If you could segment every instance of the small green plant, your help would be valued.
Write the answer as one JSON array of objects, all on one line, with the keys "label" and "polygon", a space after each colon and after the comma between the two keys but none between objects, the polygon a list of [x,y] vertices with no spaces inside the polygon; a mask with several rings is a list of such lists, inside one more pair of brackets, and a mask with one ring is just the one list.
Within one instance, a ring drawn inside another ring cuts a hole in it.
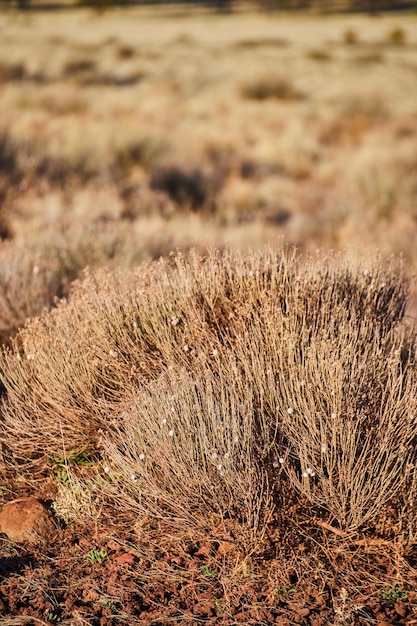
[{"label": "small green plant", "polygon": [[80,453],[71,453],[67,456],[62,457],[54,456],[52,458],[52,464],[56,478],[60,483],[65,485],[69,483],[69,473],[68,468],[72,465],[80,467],[90,467],[93,463],[89,455],[85,451]]},{"label": "small green plant", "polygon": [[390,602],[395,602],[399,600],[407,600],[408,596],[408,592],[403,590],[396,584],[394,584],[391,589],[385,589],[380,592],[384,600]]},{"label": "small green plant", "polygon": [[69,480],[69,476],[67,471],[65,467],[58,467],[56,471],[56,477],[59,482],[64,485],[68,484]]},{"label": "small green plant", "polygon": [[115,605],[115,602],[111,600],[104,600],[103,602],[102,600],[101,607],[104,609],[114,609]]},{"label": "small green plant", "polygon": [[57,612],[50,610],[52,611],[48,611],[45,615],[46,620],[50,621],[52,623],[58,623],[62,620],[61,619],[57,613]]},{"label": "small green plant", "polygon": [[297,590],[293,588],[290,588],[284,585],[276,590],[277,595],[281,595],[287,597],[287,596],[291,596],[296,593],[297,593]]},{"label": "small green plant", "polygon": [[221,600],[217,598],[216,597],[214,602],[215,606],[215,609],[217,613],[222,612],[224,609],[222,605]]},{"label": "small green plant", "polygon": [[101,563],[107,558],[107,552],[102,550],[99,550],[94,548],[89,551],[87,555],[87,558],[92,564]]},{"label": "small green plant", "polygon": [[211,567],[206,565],[202,565],[200,568],[200,572],[206,577],[211,580],[213,580],[217,578],[217,574]]},{"label": "small green plant", "polygon": [[85,451],[78,453],[71,452],[68,456],[61,457],[53,456],[53,466],[64,466],[73,465],[85,467],[91,467],[93,463],[91,456]]}]

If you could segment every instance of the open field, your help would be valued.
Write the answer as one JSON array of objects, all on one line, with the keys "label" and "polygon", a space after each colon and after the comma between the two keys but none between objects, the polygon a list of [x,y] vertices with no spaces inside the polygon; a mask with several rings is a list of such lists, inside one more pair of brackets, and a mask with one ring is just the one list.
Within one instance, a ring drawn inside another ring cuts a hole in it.
[{"label": "open field", "polygon": [[115,10],[3,11],[0,17],[0,335],[3,345],[0,355],[0,505],[28,496],[42,501],[45,519],[21,538],[0,519],[0,625],[222,624],[341,626],[395,626],[417,624],[417,369],[412,276],[417,260],[417,17],[409,14],[379,16],[236,13],[222,16],[207,10],[173,6],[159,11],[146,7]]}]

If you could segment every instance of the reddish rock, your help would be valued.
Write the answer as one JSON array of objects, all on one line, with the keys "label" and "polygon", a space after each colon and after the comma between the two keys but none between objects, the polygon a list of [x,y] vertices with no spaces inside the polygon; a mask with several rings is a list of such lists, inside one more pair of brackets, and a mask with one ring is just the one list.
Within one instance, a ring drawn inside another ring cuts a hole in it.
[{"label": "reddish rock", "polygon": [[57,537],[59,531],[52,515],[48,510],[38,499],[31,497],[27,497],[11,501],[5,504],[0,513],[0,532],[4,533],[11,541],[35,543],[54,541]]},{"label": "reddish rock", "polygon": [[113,560],[117,562],[118,563],[122,563],[133,564],[134,562],[134,558],[132,554],[128,553],[124,553],[122,554],[117,555],[119,556],[115,556]]}]

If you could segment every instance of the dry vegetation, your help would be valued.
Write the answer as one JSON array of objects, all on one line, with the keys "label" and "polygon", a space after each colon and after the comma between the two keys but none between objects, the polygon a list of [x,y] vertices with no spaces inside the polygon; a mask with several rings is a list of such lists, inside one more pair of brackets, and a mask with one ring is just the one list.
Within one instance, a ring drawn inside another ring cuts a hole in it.
[{"label": "dry vegetation", "polygon": [[[99,14],[85,10],[1,14],[0,69],[0,375],[1,385],[0,502],[33,493],[49,504],[63,529],[61,545],[17,546],[0,537],[0,623],[128,624],[299,624],[349,626],[356,624],[412,624],[417,619],[416,570],[417,406],[416,333],[410,313],[417,227],[416,16],[403,17],[215,15],[204,9],[169,17],[142,7]],[[315,252],[316,248],[340,250],[367,248],[365,255]],[[389,257],[401,252],[408,265]]]},{"label": "dry vegetation", "polygon": [[[128,582],[119,584],[121,609],[114,619],[123,621],[122,608],[144,623],[165,623],[173,617],[192,624],[197,615],[203,622],[268,624],[294,614],[304,623],[326,624],[337,618],[339,588],[350,589],[344,600],[343,624],[364,623],[384,610],[377,601],[395,585],[403,601],[396,619],[414,616],[417,456],[415,330],[405,317],[409,287],[401,265],[391,262],[362,266],[342,256],[304,258],[269,250],[242,256],[230,252],[176,256],[129,271],[95,270],[74,286],[69,298],[22,329],[0,358],[3,390],[1,442],[5,474],[13,486],[16,479],[49,491],[53,509],[66,530],[67,542],[77,536],[128,556]],[[61,590],[54,608],[72,624],[74,601],[71,589]],[[296,603],[282,589],[299,596]]]}]

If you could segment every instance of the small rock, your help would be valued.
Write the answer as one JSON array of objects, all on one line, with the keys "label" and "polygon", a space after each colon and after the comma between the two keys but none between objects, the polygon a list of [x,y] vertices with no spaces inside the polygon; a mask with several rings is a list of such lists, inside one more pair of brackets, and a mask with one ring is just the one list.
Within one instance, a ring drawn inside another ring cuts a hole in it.
[{"label": "small rock", "polygon": [[118,563],[122,563],[133,564],[134,562],[134,558],[132,554],[128,553],[124,553],[118,555],[114,557],[114,561]]},{"label": "small rock", "polygon": [[59,531],[52,515],[44,505],[38,499],[31,497],[27,497],[11,501],[4,505],[0,513],[0,532],[4,533],[11,541],[20,542],[38,543],[46,541],[50,542],[56,539]]}]

